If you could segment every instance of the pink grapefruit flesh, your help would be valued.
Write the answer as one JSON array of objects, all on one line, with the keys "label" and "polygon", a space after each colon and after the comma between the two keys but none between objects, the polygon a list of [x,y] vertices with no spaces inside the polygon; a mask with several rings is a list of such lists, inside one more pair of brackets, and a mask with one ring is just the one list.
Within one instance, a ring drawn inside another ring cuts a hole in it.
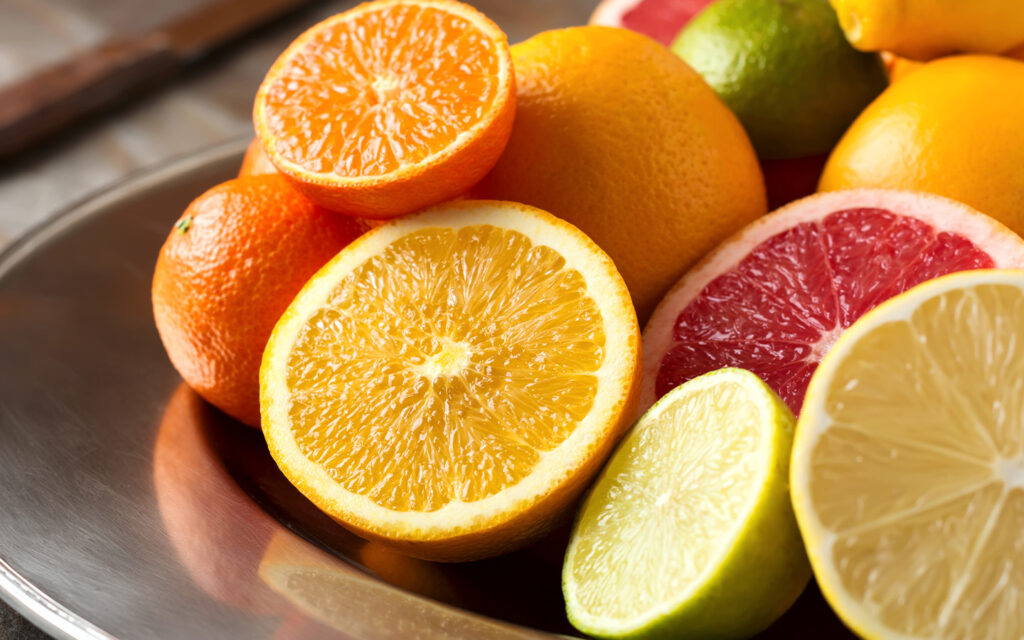
[{"label": "pink grapefruit flesh", "polygon": [[690,20],[714,0],[603,0],[591,15],[590,24],[623,27],[649,36],[667,46],[671,44],[680,31]]},{"label": "pink grapefruit flesh", "polygon": [[922,282],[951,272],[983,268],[1024,267],[1024,240],[998,222],[958,202],[927,194],[882,190],[853,190],[818,194],[793,203],[757,221],[719,247],[679,281],[658,306],[644,332],[644,384],[641,403],[644,410],[672,388],[700,374],[728,366],[746,368],[765,380],[798,414],[810,378],[821,359],[845,328],[874,306]]}]

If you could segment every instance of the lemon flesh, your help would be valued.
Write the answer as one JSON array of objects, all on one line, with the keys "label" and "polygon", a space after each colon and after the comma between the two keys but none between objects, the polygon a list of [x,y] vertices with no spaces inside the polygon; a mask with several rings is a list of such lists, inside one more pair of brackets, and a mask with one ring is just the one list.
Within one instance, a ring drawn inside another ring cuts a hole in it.
[{"label": "lemon flesh", "polygon": [[825,358],[811,382],[799,424],[793,459],[793,499],[814,570],[827,598],[843,619],[861,635],[879,638],[1024,638],[1024,453],[1024,271],[974,271],[947,276],[924,284],[883,304],[853,325]]},{"label": "lemon flesh", "polygon": [[576,524],[563,568],[563,586],[569,618],[580,631],[599,637],[657,637],[742,638],[764,629],[796,599],[810,575],[789,501],[787,475],[794,419],[785,404],[753,374],[739,369],[725,369],[696,378],[674,389],[651,408],[625,438],[588,495]]}]

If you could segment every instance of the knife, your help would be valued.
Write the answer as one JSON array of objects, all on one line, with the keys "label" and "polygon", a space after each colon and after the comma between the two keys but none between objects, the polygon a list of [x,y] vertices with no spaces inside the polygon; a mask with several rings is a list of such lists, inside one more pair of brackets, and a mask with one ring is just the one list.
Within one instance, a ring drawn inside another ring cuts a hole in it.
[{"label": "knife", "polygon": [[213,2],[146,33],[126,38],[113,39],[70,60],[48,68],[0,91],[0,160],[9,158],[83,118],[115,105],[144,90],[158,85],[220,45],[305,4],[311,0],[214,0]]}]

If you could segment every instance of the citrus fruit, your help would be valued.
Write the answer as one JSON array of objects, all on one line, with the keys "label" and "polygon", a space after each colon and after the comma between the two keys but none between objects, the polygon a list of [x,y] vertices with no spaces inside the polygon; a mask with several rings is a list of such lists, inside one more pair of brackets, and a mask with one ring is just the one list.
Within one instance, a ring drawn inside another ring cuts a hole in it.
[{"label": "citrus fruit", "polygon": [[619,446],[585,500],[568,547],[563,572],[563,589],[570,621],[587,635],[608,638],[748,638],[768,626],[796,600],[811,575],[790,503],[787,473],[795,419],[783,402],[755,375],[739,369],[724,369],[698,377],[672,390],[644,415]]},{"label": "citrus fruit", "polygon": [[[890,82],[896,82],[915,70],[924,66],[926,62],[913,60],[892,54],[884,51],[881,55],[886,65],[889,75]],[[1015,49],[1002,53],[1001,56],[1012,58],[1019,60],[1024,60],[1024,45]]]},{"label": "citrus fruit", "polygon": [[831,0],[847,38],[856,48],[867,51],[890,51],[898,55],[917,60],[927,60],[944,55],[969,52],[999,54],[1024,43],[1024,13],[1018,0],[899,0]]},{"label": "citrus fruit", "polygon": [[623,29],[589,26],[544,32],[512,48],[518,86],[516,120],[508,147],[496,166],[474,191],[478,196],[523,202],[547,210],[579,227],[611,256],[626,282],[642,322],[666,290],[685,270],[720,241],[766,211],[763,182],[753,150],[738,121],[700,77],[674,55],[647,37]]},{"label": "citrus fruit", "polygon": [[888,72],[890,83],[894,83],[925,64],[926,63],[898,56],[889,52],[881,52],[881,56]]},{"label": "citrus fruit", "polygon": [[311,279],[273,330],[261,370],[262,424],[271,454],[286,477],[322,510],[355,533],[424,559],[463,560],[497,554],[538,537],[580,492],[633,419],[639,371],[639,332],[627,290],[610,259],[579,230],[547,213],[511,202],[461,201],[375,228],[348,247]]},{"label": "citrus fruit", "polygon": [[807,384],[818,363],[844,329],[875,305],[921,282],[951,272],[979,268],[1024,266],[1024,240],[992,219],[954,201],[927,194],[881,190],[854,190],[810,196],[768,215],[727,241],[677,283],[659,306],[644,331],[644,381],[640,408],[645,408],[680,383],[702,373],[727,366],[744,367],[761,377],[799,414]]},{"label": "citrus fruit", "polygon": [[277,523],[253,502],[232,478],[211,440],[209,426],[217,420],[216,412],[185,384],[181,383],[168,400],[159,426],[153,453],[153,477],[156,502],[167,537],[182,566],[198,587],[217,601],[243,611],[264,614],[281,613],[285,608],[276,596],[258,579],[257,568]]},{"label": "citrus fruit", "polygon": [[258,138],[254,138],[248,146],[244,155],[238,176],[241,177],[253,175],[276,174],[277,170],[266,156],[260,143]]},{"label": "citrus fruit", "polygon": [[263,349],[276,322],[308,278],[364,230],[358,222],[315,206],[291,188],[279,175],[241,177],[214,187],[193,201],[172,229],[159,254],[152,283],[152,301],[156,325],[169,358],[183,379],[209,402],[231,416],[251,426],[259,426],[259,370]]},{"label": "citrus fruit", "polygon": [[[666,45],[670,45],[685,25],[706,6],[710,4],[710,0],[604,0],[597,8],[591,18],[591,24],[625,27],[652,37]],[[760,162],[764,177],[768,207],[775,208],[815,192],[827,157],[830,146],[821,153],[805,157],[791,158],[762,158]]]},{"label": "citrus fruit", "polygon": [[385,218],[402,214],[458,196],[478,181],[494,164],[508,140],[515,110],[515,83],[506,35],[479,11],[453,0],[382,0],[362,4],[319,23],[300,35],[273,64],[257,93],[253,114],[258,136],[270,161],[308,197],[327,208],[368,218]]},{"label": "citrus fruit", "polygon": [[839,340],[812,378],[795,440],[791,475],[794,507],[817,580],[833,608],[858,634],[868,638],[988,639],[1024,637],[1024,556],[1024,431],[1021,390],[1024,386],[1024,361],[1018,353],[1024,341],[1024,271],[985,271],[955,274],[925,283],[891,300],[862,317]]},{"label": "citrus fruit", "polygon": [[1024,120],[1024,61],[990,56],[957,56],[934,61],[911,73],[882,93],[855,121],[830,156],[820,182],[821,191],[858,187],[882,187],[928,191],[957,199],[1003,222],[1017,233],[1024,232],[1024,130],[1019,124]]},{"label": "citrus fruit", "polygon": [[590,24],[626,28],[650,36],[664,45],[669,45],[688,22],[713,0],[602,0],[595,9],[590,18]]},{"label": "citrus fruit", "polygon": [[788,158],[827,153],[862,109],[887,86],[886,72],[878,55],[855,51],[847,42],[831,7],[820,0],[717,0],[688,24],[671,46],[673,50],[692,66],[717,92],[743,123],[760,158]]}]

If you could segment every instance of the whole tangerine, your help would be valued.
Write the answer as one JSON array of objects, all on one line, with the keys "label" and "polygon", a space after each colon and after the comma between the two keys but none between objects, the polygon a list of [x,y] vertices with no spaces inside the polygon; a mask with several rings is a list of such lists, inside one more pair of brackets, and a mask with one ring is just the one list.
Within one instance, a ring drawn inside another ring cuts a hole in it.
[{"label": "whole tangerine", "polygon": [[236,178],[210,189],[193,201],[174,225],[159,254],[151,287],[155,323],[170,360],[185,381],[207,401],[249,426],[259,426],[259,369],[263,350],[277,320],[307,280],[334,255],[362,233],[366,227],[354,220],[318,207],[296,192],[278,174]]}]

